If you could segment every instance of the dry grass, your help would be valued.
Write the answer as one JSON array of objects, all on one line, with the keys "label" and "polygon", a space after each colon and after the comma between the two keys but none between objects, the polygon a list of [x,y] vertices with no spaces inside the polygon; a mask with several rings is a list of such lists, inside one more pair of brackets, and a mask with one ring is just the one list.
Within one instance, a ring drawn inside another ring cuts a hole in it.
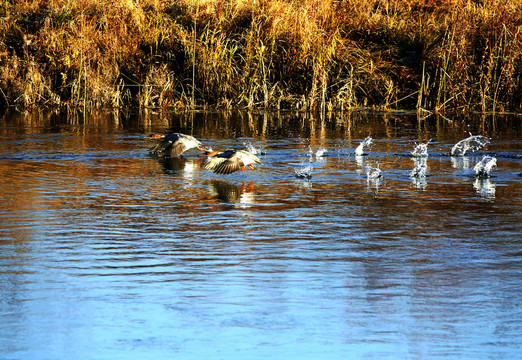
[{"label": "dry grass", "polygon": [[145,107],[235,107],[294,108],[312,110],[347,109],[357,107],[374,107],[382,109],[426,109],[432,111],[522,111],[522,51],[521,40],[522,18],[519,0],[342,0],[182,0],[172,1],[150,0],[13,0],[4,2],[0,9],[0,103],[5,105],[32,106],[44,104],[55,107],[87,108],[136,106]]}]

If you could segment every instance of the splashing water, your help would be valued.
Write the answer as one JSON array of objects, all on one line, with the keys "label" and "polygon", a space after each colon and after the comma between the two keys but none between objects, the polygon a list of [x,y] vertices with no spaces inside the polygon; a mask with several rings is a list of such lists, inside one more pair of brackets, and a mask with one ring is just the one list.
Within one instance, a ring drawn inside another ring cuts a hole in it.
[{"label": "splashing water", "polygon": [[367,169],[367,179],[369,180],[373,180],[382,178],[382,173],[379,167],[373,167],[369,166]]},{"label": "splashing water", "polygon": [[411,156],[416,157],[427,157],[428,155],[427,149],[428,145],[431,140],[424,144],[423,143],[419,144],[416,145],[414,149],[411,153]]},{"label": "splashing water", "polygon": [[313,157],[314,153],[312,148],[309,146],[308,149],[307,154],[309,158]]},{"label": "splashing water", "polygon": [[427,167],[426,164],[418,164],[410,173],[410,177],[414,179],[416,179],[425,178],[426,176]]},{"label": "splashing water", "polygon": [[298,168],[294,168],[295,173],[296,177],[306,179],[310,179],[312,175],[312,170],[313,170],[312,166],[303,166],[305,167]]},{"label": "splashing water", "polygon": [[451,151],[451,156],[463,156],[469,151],[473,152],[478,150],[482,148],[486,145],[490,144],[490,140],[485,136],[477,135],[474,136],[470,134],[470,137],[467,138],[460,141],[454,145]]},{"label": "splashing water", "polygon": [[362,141],[360,145],[356,148],[355,153],[356,156],[360,156],[364,154],[364,148],[365,146],[369,146],[373,143],[373,139],[371,137],[367,137],[366,139]]},{"label": "splashing water", "polygon": [[247,151],[253,155],[258,155],[262,154],[262,151],[253,146],[251,142],[243,142],[244,146],[246,147]]},{"label": "splashing water", "polygon": [[308,153],[307,153],[310,158],[311,158],[315,156],[315,158],[320,158],[324,156],[327,151],[327,149],[322,147],[320,148],[315,152],[313,151],[311,147],[308,148]]},{"label": "splashing water", "polygon": [[493,167],[496,167],[497,163],[497,159],[495,157],[489,156],[487,156],[487,155],[483,157],[481,161],[477,163],[474,167],[474,170],[477,178],[488,178]]},{"label": "splashing water", "polygon": [[382,181],[382,173],[377,164],[377,167],[374,167],[368,166],[366,170],[367,172],[367,183],[369,188],[373,188],[376,194],[378,193],[380,185]]},{"label": "splashing water", "polygon": [[327,149],[325,148],[319,148],[315,154],[315,157],[318,158],[325,156],[325,155],[327,151]]}]

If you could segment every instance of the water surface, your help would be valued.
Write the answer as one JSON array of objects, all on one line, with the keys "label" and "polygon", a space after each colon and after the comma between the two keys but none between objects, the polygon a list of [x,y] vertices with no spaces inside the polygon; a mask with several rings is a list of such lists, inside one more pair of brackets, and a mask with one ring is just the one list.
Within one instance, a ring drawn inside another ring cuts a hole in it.
[{"label": "water surface", "polygon": [[[512,359],[520,356],[522,324],[521,216],[522,145],[520,116],[459,119],[431,118],[420,120],[413,114],[343,114],[320,120],[293,114],[163,114],[105,113],[88,115],[6,114],[0,124],[0,359],[167,359],[352,358],[375,359]],[[196,136],[213,149],[254,147],[263,163],[254,170],[223,176],[203,170],[204,159],[195,150],[178,159],[162,160],[148,156],[149,141],[143,136],[151,132],[179,131]],[[458,157],[449,156],[453,145],[470,134],[488,136],[492,143],[479,151]],[[472,168],[486,155],[495,156],[498,164],[486,179],[477,179]],[[428,158],[409,157],[416,144],[428,142]],[[355,148],[370,135],[374,140],[363,156],[354,156]],[[409,173],[420,163],[426,164],[426,178],[412,179]],[[382,177],[372,180],[366,175],[369,168],[380,168]],[[308,166],[310,177],[297,177],[295,172]],[[314,156],[320,150],[326,150],[323,157]]]}]

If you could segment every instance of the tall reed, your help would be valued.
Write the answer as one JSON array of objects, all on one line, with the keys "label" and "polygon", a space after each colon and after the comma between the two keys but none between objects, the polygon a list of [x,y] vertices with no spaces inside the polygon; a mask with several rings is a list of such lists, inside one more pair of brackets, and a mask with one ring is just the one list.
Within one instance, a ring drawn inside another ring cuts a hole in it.
[{"label": "tall reed", "polygon": [[21,0],[4,2],[0,10],[0,104],[23,106],[42,105],[87,109],[99,107],[207,107],[290,108],[321,111],[367,107],[383,109],[425,109],[438,112],[457,111],[522,111],[522,59],[521,32],[522,18],[518,0],[347,0],[343,1],[325,0],[76,0]]}]

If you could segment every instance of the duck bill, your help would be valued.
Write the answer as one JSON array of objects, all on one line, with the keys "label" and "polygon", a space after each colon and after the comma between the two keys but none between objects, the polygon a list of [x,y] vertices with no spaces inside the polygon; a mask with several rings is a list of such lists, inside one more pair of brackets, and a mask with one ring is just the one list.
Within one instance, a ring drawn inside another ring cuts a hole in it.
[{"label": "duck bill", "polygon": [[206,156],[211,157],[215,156],[220,153],[217,151],[208,150],[198,147],[199,150],[204,152],[198,156]]},{"label": "duck bill", "polygon": [[254,170],[254,166],[251,164],[249,164],[248,167],[253,170]]},{"label": "duck bill", "polygon": [[151,139],[161,139],[165,137],[165,135],[159,134],[150,134],[146,136],[146,138]]}]

